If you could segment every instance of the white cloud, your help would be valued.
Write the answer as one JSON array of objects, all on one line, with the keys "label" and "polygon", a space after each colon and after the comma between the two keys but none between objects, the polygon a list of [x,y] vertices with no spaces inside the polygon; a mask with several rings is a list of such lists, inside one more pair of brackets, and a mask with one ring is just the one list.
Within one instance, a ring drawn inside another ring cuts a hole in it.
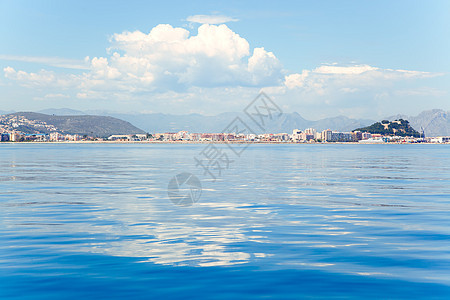
[{"label": "white cloud", "polygon": [[20,71],[22,70],[17,71],[13,68],[8,66],[3,69],[6,78],[14,80],[20,83],[22,86],[35,88],[38,87],[49,87],[68,88],[76,86],[79,80],[79,77],[75,75],[59,75],[52,71],[48,71],[43,69],[36,73],[30,72]]},{"label": "white cloud", "polygon": [[430,72],[388,69],[384,69],[367,65],[360,65],[340,66],[334,65],[323,65],[311,70],[303,70],[301,74],[296,73],[285,76],[284,84],[289,89],[300,89],[324,93],[323,89],[332,89],[338,87],[341,91],[353,93],[360,87],[391,85],[392,81],[427,78],[444,75],[443,74]]},{"label": "white cloud", "polygon": [[70,98],[70,96],[65,94],[59,93],[55,94],[47,94],[43,97],[47,99],[48,99],[51,98],[49,99],[54,98]]},{"label": "white cloud", "polygon": [[323,65],[313,70],[314,73],[325,74],[336,74],[353,75],[357,75],[370,71],[378,70],[378,68],[369,66],[370,65],[364,65],[342,66],[338,66],[334,65]]},{"label": "white cloud", "polygon": [[[419,71],[396,69],[387,69],[363,64],[341,65],[334,64],[332,65],[322,65],[313,69],[291,74],[285,76],[283,88],[278,90],[278,95],[283,95],[282,99],[295,99],[297,100],[285,103],[290,105],[292,110],[317,118],[344,113],[348,116],[355,116],[356,111],[359,117],[368,117],[373,118],[375,113],[379,116],[388,115],[397,110],[402,111],[406,106],[410,106],[412,91],[408,96],[406,91],[399,92],[409,86],[416,86],[425,79],[443,75],[445,74]],[[419,90],[430,97],[440,97],[444,94],[426,88]]]},{"label": "white cloud", "polygon": [[254,85],[258,85],[262,83],[266,85],[274,85],[275,82],[277,85],[282,82],[280,77],[282,68],[282,65],[272,52],[268,52],[263,48],[255,48],[252,57],[249,58],[248,63],[248,68],[249,74],[252,74],[252,82]]},{"label": "white cloud", "polygon": [[[82,73],[63,73],[45,70],[29,72],[8,67],[4,68],[5,84],[16,82],[22,86],[32,88],[33,92],[41,92],[37,97],[48,99],[45,95],[76,95],[73,99],[90,102],[94,99],[102,103],[115,102],[125,107],[130,101],[146,110],[150,104],[153,111],[173,111],[176,106],[178,112],[194,112],[213,113],[223,111],[241,110],[242,106],[239,99],[251,99],[261,89],[279,97],[280,105],[287,109],[301,111],[310,106],[322,111],[324,106],[345,111],[356,104],[366,104],[370,101],[386,101],[376,95],[406,95],[408,88],[404,83],[414,84],[415,80],[438,76],[443,74],[401,69],[386,69],[365,64],[340,65],[336,63],[288,74],[274,53],[262,47],[252,48],[247,40],[225,25],[204,24],[198,27],[197,32],[192,34],[184,28],[179,28],[166,24],[159,24],[146,33],[140,31],[116,33],[110,38],[110,45],[105,56],[84,59],[88,69]],[[30,59],[30,62],[39,62],[50,65],[56,61]],[[404,92],[395,93],[395,89],[400,90],[399,84]]]},{"label": "white cloud", "polygon": [[5,77],[11,79],[16,80],[23,83],[27,85],[47,85],[56,82],[56,77],[54,73],[50,71],[42,70],[37,73],[29,73],[22,71],[17,71],[13,68],[8,66],[4,68]]},{"label": "white cloud", "polygon": [[303,70],[301,74],[296,73],[285,76],[285,84],[287,88],[291,89],[300,87],[304,86],[304,83],[309,74],[310,71],[306,70]]},{"label": "white cloud", "polygon": [[4,69],[6,78],[17,80],[25,85],[46,86],[71,83],[81,89],[80,95],[92,95],[102,91],[116,91],[135,93],[150,92],[185,91],[191,87],[250,86],[277,85],[283,77],[281,64],[272,52],[268,52],[262,48],[256,48],[251,56],[249,42],[224,25],[212,25],[204,24],[199,27],[197,35],[191,35],[186,29],[173,27],[166,24],[162,24],[155,27],[147,34],[139,31],[114,34],[111,39],[111,46],[109,50],[112,54],[108,57],[95,57],[89,60],[89,71],[79,75],[59,76],[52,72],[43,70],[37,73],[29,73],[22,71],[17,71],[10,67]]},{"label": "white cloud", "polygon": [[207,24],[221,24],[229,22],[234,22],[239,20],[237,19],[222,15],[195,15],[187,17],[187,21],[194,23]]}]

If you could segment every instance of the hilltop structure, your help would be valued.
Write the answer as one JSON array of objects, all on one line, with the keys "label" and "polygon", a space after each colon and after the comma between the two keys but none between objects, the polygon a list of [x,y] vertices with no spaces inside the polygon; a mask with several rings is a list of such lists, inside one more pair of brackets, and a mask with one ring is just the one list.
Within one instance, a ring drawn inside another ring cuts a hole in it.
[{"label": "hilltop structure", "polygon": [[363,132],[368,132],[372,134],[379,134],[385,136],[396,136],[405,137],[409,136],[416,137],[423,137],[419,132],[412,128],[407,120],[401,119],[392,121],[384,120],[380,122],[377,122],[369,126],[353,130],[354,133],[358,131]]}]

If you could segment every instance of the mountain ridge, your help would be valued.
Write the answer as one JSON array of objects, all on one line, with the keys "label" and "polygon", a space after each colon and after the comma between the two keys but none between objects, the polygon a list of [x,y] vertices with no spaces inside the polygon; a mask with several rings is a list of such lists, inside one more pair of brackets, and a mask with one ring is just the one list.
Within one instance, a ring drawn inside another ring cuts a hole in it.
[{"label": "mountain ridge", "polygon": [[395,115],[387,118],[386,119],[391,121],[400,118],[405,119],[409,121],[411,126],[420,132],[422,127],[425,134],[425,136],[431,137],[440,136],[450,136],[450,111],[445,111],[441,109],[432,109],[423,111],[416,116],[399,115]]},{"label": "mountain ridge", "polygon": [[[51,115],[62,116],[79,115],[93,115],[114,117],[130,123],[136,127],[141,128],[147,132],[177,132],[183,130],[191,132],[221,132],[237,115],[244,120],[248,120],[244,113],[226,112],[213,116],[207,116],[196,113],[182,115],[178,115],[161,113],[123,113],[103,111],[82,111],[65,108],[53,109],[38,110],[38,113],[45,113]],[[278,119],[267,123],[265,132],[279,133],[283,132],[290,133],[294,129],[299,129],[314,128],[319,131],[326,129],[338,131],[350,131],[367,126],[377,121],[369,119],[355,119],[344,116],[329,117],[317,120],[308,120],[304,118],[297,112],[285,113]],[[445,111],[441,109],[424,110],[416,116],[409,116],[400,114],[385,118],[387,120],[404,119],[409,121],[411,126],[416,130],[420,132],[423,127],[426,136],[446,136],[450,135],[450,111]],[[253,130],[257,133],[262,133],[262,130],[254,126]],[[0,115],[4,112],[0,110]]]},{"label": "mountain ridge", "polygon": [[370,124],[374,122],[373,120],[359,119],[353,119],[343,116],[334,117],[313,121],[305,119],[296,112],[283,114],[278,118],[271,121],[268,120],[264,127],[264,131],[250,121],[248,117],[243,113],[237,113],[227,112],[212,116],[205,116],[197,114],[183,115],[176,115],[156,113],[150,114],[122,114],[112,113],[110,115],[127,121],[149,132],[176,132],[181,130],[185,130],[191,132],[222,132],[236,117],[240,117],[256,133],[291,133],[293,129],[303,129],[311,127],[317,130],[331,129],[339,131],[350,131],[358,127],[362,127]]},{"label": "mountain ridge", "polygon": [[[74,116],[62,116],[50,115],[33,112],[18,112],[16,113],[8,114],[4,116],[17,117],[23,117],[31,121],[37,121],[44,122],[49,125],[53,125],[59,132],[66,134],[74,134],[91,136],[96,137],[107,137],[114,134],[141,134],[146,132],[125,121],[109,116],[80,115]],[[35,126],[31,124],[27,124],[17,128],[27,133],[49,133],[48,130],[44,129],[40,126]]]}]

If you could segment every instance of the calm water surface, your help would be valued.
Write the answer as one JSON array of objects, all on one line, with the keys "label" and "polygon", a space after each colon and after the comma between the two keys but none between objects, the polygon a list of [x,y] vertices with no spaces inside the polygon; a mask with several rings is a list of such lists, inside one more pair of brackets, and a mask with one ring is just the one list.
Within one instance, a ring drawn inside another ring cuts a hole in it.
[{"label": "calm water surface", "polygon": [[[206,145],[1,144],[0,152],[0,299],[77,299],[81,298],[140,299],[249,299],[266,297],[276,299],[320,298],[450,298],[450,147],[443,145],[251,145],[240,157],[234,157],[231,166],[214,182],[197,167],[193,159]],[[166,194],[169,180],[179,172],[192,172],[202,180],[203,189],[200,201],[189,208],[173,205]]]}]

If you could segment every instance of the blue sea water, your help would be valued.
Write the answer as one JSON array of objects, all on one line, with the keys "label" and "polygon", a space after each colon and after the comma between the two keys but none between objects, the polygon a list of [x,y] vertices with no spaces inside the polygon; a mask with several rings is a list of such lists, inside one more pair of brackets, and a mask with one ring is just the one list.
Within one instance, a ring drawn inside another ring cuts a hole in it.
[{"label": "blue sea water", "polygon": [[[206,145],[176,144],[0,144],[0,299],[294,299],[311,298],[412,299],[450,299],[450,147],[443,145],[251,145],[213,180],[194,161]],[[191,172],[201,180],[203,189],[199,201],[188,207],[174,205],[166,192],[171,177],[182,172]],[[229,150],[225,145],[216,145],[224,151]]]}]

